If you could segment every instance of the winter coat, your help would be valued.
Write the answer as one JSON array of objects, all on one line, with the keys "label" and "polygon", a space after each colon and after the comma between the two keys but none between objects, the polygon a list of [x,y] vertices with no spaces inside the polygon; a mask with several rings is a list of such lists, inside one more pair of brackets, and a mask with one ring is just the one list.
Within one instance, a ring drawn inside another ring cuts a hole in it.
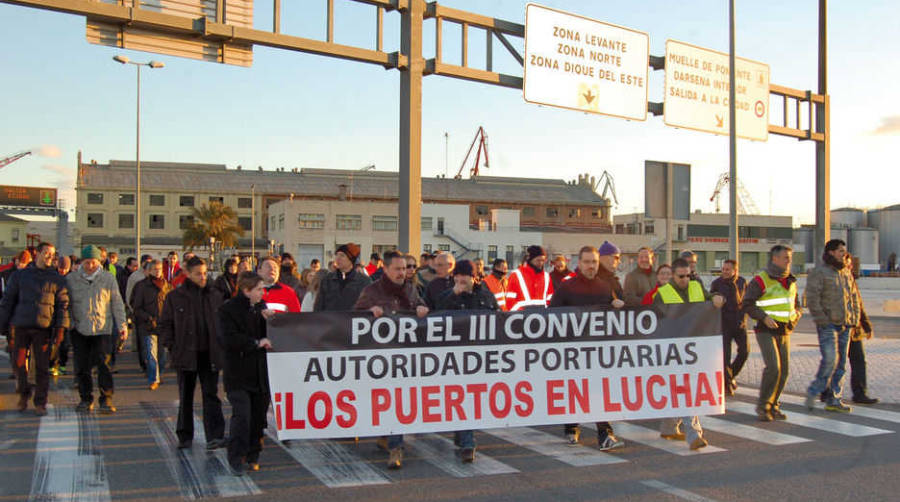
[{"label": "winter coat", "polygon": [[861,300],[857,286],[848,268],[845,267],[839,270],[828,264],[823,264],[814,268],[808,275],[805,293],[807,306],[817,327],[829,324],[855,326],[860,322],[860,316]]},{"label": "winter coat", "polygon": [[543,308],[548,305],[554,292],[549,273],[545,271],[536,271],[527,263],[512,271],[508,277],[507,308],[511,311],[516,311],[528,308],[538,307]]},{"label": "winter coat", "polygon": [[441,298],[445,292],[453,288],[454,282],[452,277],[449,276],[445,278],[436,277],[431,280],[425,288],[424,301],[427,306],[431,309],[436,309],[439,298]]},{"label": "winter coat", "polygon": [[301,311],[300,302],[294,290],[286,285],[279,283],[273,285],[265,288],[263,299],[267,304],[270,309],[280,312],[287,312],[298,313]]},{"label": "winter coat", "polygon": [[71,326],[80,334],[84,336],[109,335],[126,325],[126,317],[124,303],[119,292],[118,284],[113,276],[107,271],[100,269],[90,279],[84,275],[83,269],[79,268],[66,276],[66,280],[70,301],[69,305],[71,322]]},{"label": "winter coat", "polygon": [[614,299],[621,299],[622,289],[616,276],[608,273],[603,275],[599,274],[593,279],[589,279],[579,272],[574,278],[561,283],[560,289],[555,292],[551,300],[550,307],[576,306],[601,305],[609,307]]},{"label": "winter coat", "polygon": [[624,295],[623,299],[628,306],[638,306],[642,304],[644,296],[656,286],[656,277],[652,267],[648,270],[641,269],[639,266],[634,269],[625,276],[623,291]]},{"label": "winter coat", "polygon": [[327,274],[321,281],[314,305],[314,311],[351,311],[364,288],[371,284],[371,280],[363,274],[354,270],[345,274],[339,270]]},{"label": "winter coat", "polygon": [[386,277],[383,278],[369,285],[363,290],[354,306],[354,310],[367,310],[374,306],[380,306],[386,315],[398,313],[415,311],[418,306],[425,306],[424,301],[420,298],[414,285],[407,280],[401,285],[396,285]]},{"label": "winter coat", "polygon": [[224,273],[215,279],[212,287],[221,294],[224,302],[230,299],[237,295],[237,285],[236,281],[237,279],[236,275],[231,277],[233,281],[229,281],[228,275]]},{"label": "winter coat", "polygon": [[224,349],[223,381],[226,392],[241,390],[269,393],[268,383],[266,350],[257,346],[258,341],[266,337],[266,322],[260,311],[267,308],[264,301],[252,306],[247,296],[240,292],[233,298],[224,303],[218,310],[218,331],[219,343]]},{"label": "winter coat", "polygon": [[157,328],[160,315],[166,297],[173,289],[169,283],[162,279],[163,288],[159,288],[151,276],[137,283],[132,293],[131,307],[138,336],[146,336],[152,334],[158,334]]},{"label": "winter coat", "polygon": [[206,287],[200,288],[192,281],[188,280],[180,287],[173,290],[167,295],[157,328],[162,344],[170,350],[170,360],[175,369],[190,371],[197,371],[198,352],[209,351],[209,359],[215,369],[220,369],[223,365],[223,353],[217,334],[217,311],[223,302],[221,296],[207,283]]},{"label": "winter coat", "polygon": [[475,284],[471,293],[467,292],[459,294],[455,294],[452,288],[444,293],[437,301],[436,310],[490,310],[495,311],[500,310],[493,293],[482,283]]},{"label": "winter coat", "polygon": [[[764,332],[777,335],[790,334],[796,326],[800,317],[801,307],[799,298],[795,298],[795,309],[798,315],[794,321],[787,323],[776,321],[778,326],[774,330],[767,327],[763,321],[768,315],[755,303],[762,297],[765,292],[765,282],[760,275],[756,275],[748,284],[741,305],[742,311],[758,322],[754,329],[758,332]],[[782,287],[789,290],[792,284],[796,283],[796,279],[793,275],[789,274],[785,277],[779,278],[778,270],[770,263],[768,267],[767,274],[772,278],[781,282]]]},{"label": "winter coat", "polygon": [[736,276],[730,280],[723,279],[722,277],[717,278],[711,283],[710,290],[711,293],[719,293],[725,298],[725,302],[721,310],[722,324],[723,330],[737,330],[746,328],[745,314],[741,308],[742,301],[746,291],[747,283],[743,277]]},{"label": "winter coat", "polygon": [[0,301],[0,330],[5,332],[9,325],[24,328],[69,328],[69,296],[65,278],[59,275],[55,268],[41,268],[31,265],[10,275],[6,293]]}]

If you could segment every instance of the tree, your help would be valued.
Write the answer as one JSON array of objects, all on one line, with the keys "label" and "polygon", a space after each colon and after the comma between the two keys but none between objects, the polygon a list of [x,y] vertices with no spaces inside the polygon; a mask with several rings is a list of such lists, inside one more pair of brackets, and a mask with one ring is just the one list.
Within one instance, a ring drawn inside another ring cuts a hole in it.
[{"label": "tree", "polygon": [[196,247],[205,247],[210,245],[210,237],[214,237],[216,244],[225,248],[236,247],[238,237],[244,236],[244,229],[237,222],[237,215],[234,209],[217,201],[211,201],[208,205],[204,204],[191,210],[191,216],[193,220],[190,226],[184,230],[182,240],[184,248],[192,250]]}]

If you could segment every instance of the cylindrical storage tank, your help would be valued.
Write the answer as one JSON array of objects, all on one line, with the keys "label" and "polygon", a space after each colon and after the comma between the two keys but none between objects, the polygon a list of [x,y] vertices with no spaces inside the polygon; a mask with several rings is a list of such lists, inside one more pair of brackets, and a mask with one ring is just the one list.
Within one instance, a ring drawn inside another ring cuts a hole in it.
[{"label": "cylindrical storage tank", "polygon": [[848,251],[858,258],[861,270],[879,270],[879,234],[878,230],[870,228],[851,228],[849,234]]},{"label": "cylindrical storage tank", "polygon": [[879,257],[886,263],[889,256],[893,253],[900,257],[900,205],[894,205],[878,210],[877,221],[878,225],[874,227],[879,230]]},{"label": "cylindrical storage tank", "polygon": [[811,255],[813,251],[813,246],[815,229],[810,227],[793,228],[793,241],[795,254],[803,253],[804,257],[803,263],[814,263],[815,261]]},{"label": "cylindrical storage tank", "polygon": [[830,239],[839,239],[848,244],[848,229],[845,227],[836,227],[832,224],[830,235]]},{"label": "cylindrical storage tank", "polygon": [[880,229],[880,221],[881,209],[871,209],[867,211],[867,227],[871,228]]},{"label": "cylindrical storage tank", "polygon": [[864,210],[853,208],[841,208],[830,211],[832,227],[858,228],[867,226],[866,215]]}]

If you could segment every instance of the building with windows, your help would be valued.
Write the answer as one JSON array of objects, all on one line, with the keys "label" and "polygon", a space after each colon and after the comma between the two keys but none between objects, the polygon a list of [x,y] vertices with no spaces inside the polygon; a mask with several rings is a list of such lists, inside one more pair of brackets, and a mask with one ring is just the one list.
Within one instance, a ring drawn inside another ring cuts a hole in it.
[{"label": "building with windows", "polygon": [[0,258],[6,263],[19,252],[27,247],[26,235],[26,228],[28,221],[9,215],[0,213]]}]

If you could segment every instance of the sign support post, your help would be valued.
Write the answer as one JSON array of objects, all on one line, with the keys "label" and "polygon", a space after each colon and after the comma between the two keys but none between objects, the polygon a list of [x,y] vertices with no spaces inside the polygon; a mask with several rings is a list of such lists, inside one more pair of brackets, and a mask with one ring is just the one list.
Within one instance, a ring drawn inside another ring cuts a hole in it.
[{"label": "sign support post", "polygon": [[740,264],[739,257],[739,235],[737,201],[737,151],[736,147],[737,137],[736,98],[735,17],[734,9],[735,5],[734,0],[729,0],[729,234],[731,258],[735,260]]}]

